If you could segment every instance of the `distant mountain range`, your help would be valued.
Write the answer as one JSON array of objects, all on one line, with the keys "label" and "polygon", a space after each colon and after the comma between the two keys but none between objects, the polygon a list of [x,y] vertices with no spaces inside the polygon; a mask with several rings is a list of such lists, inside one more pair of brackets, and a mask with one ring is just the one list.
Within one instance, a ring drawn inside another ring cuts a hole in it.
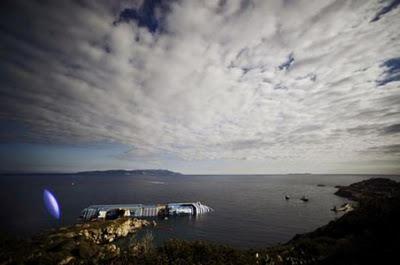
[{"label": "distant mountain range", "polygon": [[119,169],[115,170],[110,170],[98,171],[100,170],[92,171],[86,171],[74,173],[77,175],[160,175],[164,176],[183,175],[180,173],[167,170],[157,169],[134,170],[124,170]]}]

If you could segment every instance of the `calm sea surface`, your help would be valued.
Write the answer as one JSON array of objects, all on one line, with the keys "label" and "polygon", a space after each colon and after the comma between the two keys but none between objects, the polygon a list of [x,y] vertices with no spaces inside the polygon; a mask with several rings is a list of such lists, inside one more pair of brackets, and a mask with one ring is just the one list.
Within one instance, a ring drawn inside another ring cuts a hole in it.
[{"label": "calm sea surface", "polygon": [[[178,176],[120,176],[36,175],[30,176],[0,176],[0,213],[1,231],[21,236],[28,236],[49,228],[65,225],[74,224],[82,209],[92,204],[157,203],[200,201],[214,208],[214,212],[198,217],[177,217],[166,220],[158,220],[159,226],[152,232],[157,243],[172,237],[191,240],[198,239],[228,244],[238,247],[260,247],[287,241],[296,234],[310,231],[340,216],[331,211],[332,206],[344,203],[345,199],[335,196],[335,185],[347,185],[373,176],[351,175],[253,175],[230,176],[226,175]],[[44,188],[51,190],[57,198],[61,207],[61,220],[55,220],[47,213],[43,203],[42,194]],[[298,199],[305,194],[310,199],[307,204]],[[283,195],[288,195],[292,198],[287,202]],[[316,184],[327,185],[321,188]]]}]

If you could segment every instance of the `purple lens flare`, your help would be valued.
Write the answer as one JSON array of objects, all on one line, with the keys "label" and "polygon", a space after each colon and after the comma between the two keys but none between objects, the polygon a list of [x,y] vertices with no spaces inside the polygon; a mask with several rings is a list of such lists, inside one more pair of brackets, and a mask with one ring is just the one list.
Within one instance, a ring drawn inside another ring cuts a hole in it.
[{"label": "purple lens flare", "polygon": [[57,219],[61,218],[60,217],[60,208],[58,203],[55,197],[51,192],[46,189],[44,189],[43,194],[43,198],[46,208],[50,214],[52,216]]}]

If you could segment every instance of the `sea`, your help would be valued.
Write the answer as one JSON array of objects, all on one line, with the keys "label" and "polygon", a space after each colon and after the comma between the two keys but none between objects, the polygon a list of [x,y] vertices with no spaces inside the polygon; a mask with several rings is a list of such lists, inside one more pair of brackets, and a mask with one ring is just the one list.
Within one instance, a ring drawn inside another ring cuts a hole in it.
[{"label": "sea", "polygon": [[[199,201],[213,208],[213,212],[199,216],[187,216],[171,217],[167,220],[155,218],[158,225],[146,232],[152,234],[157,245],[171,238],[190,240],[202,240],[229,245],[240,248],[253,248],[264,247],[286,242],[298,234],[310,232],[342,215],[331,211],[333,206],[340,206],[348,200],[334,195],[337,185],[345,185],[378,176],[364,175],[316,175],[312,174],[274,175],[182,175],[166,176],[117,174],[113,175],[77,175],[59,174],[33,175],[26,174],[22,175],[0,175],[0,232],[20,237],[28,237],[47,230],[76,223],[83,208],[95,204],[120,204],[139,203],[148,204],[178,202],[194,202]],[[58,200],[61,211],[61,219],[55,219],[47,212],[43,200],[43,189],[49,189]],[[310,199],[307,203],[299,199],[304,195]],[[388,176],[395,180],[400,180],[399,176]],[[290,196],[290,200],[285,200],[285,195]]]}]

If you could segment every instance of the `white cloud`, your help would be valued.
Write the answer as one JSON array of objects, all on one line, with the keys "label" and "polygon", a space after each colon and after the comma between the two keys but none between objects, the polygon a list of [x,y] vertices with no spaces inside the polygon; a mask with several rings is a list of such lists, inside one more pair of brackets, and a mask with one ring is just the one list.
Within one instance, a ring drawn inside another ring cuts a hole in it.
[{"label": "white cloud", "polygon": [[[1,31],[2,44],[8,51],[6,57],[0,64],[1,70],[7,77],[1,86],[3,107],[0,114],[4,117],[14,116],[18,120],[30,123],[35,137],[57,141],[116,141],[133,147],[134,156],[156,156],[167,154],[189,160],[217,159],[278,160],[344,161],[370,160],[379,146],[396,145],[400,139],[399,134],[383,135],[379,130],[399,122],[400,104],[399,80],[378,87],[377,82],[384,73],[383,61],[400,56],[400,8],[394,9],[375,22],[370,22],[383,4],[376,1],[227,1],[223,6],[217,1],[184,1],[171,3],[162,32],[153,33],[144,27],[140,27],[133,21],[114,24],[122,8],[137,7],[140,1],[118,3],[111,6],[88,2],[84,5],[71,2],[53,3],[51,7],[32,2],[21,2],[21,13],[29,23],[29,30],[17,24],[13,32]],[[361,126],[372,126],[370,133],[355,134],[351,129]],[[380,152],[379,157],[389,159],[398,158],[398,154]],[[287,61],[291,53],[295,59],[285,70],[278,67]],[[9,19],[9,27],[15,21]]]}]

